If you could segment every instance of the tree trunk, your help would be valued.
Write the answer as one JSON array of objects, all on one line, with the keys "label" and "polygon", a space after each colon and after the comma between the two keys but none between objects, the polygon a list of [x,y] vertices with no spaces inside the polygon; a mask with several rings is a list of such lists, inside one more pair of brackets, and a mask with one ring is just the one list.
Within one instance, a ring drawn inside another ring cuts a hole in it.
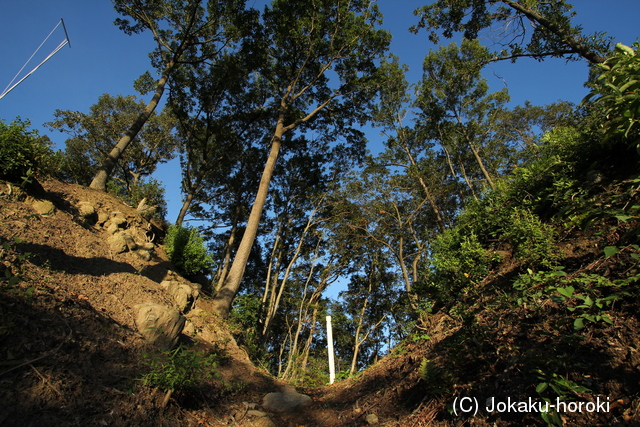
[{"label": "tree trunk", "polygon": [[214,310],[221,318],[226,318],[231,310],[233,300],[240,287],[241,282],[252,247],[256,237],[261,215],[267,198],[270,183],[278,156],[281,145],[281,138],[284,133],[283,118],[280,118],[276,126],[271,148],[260,182],[256,198],[252,207],[245,232],[241,241],[229,273],[223,285],[212,300]]},{"label": "tree trunk", "polygon": [[167,64],[161,77],[158,81],[156,86],[156,90],[152,98],[145,108],[140,114],[134,123],[114,147],[104,161],[90,184],[90,188],[101,191],[105,191],[107,181],[120,157],[129,145],[141,130],[156,108],[161,98],[168,80],[175,67],[175,62],[172,61]]},{"label": "tree trunk", "polygon": [[[418,165],[410,151],[409,147],[405,144],[403,144],[403,148],[405,152],[406,152],[411,164],[414,168],[416,170],[416,174],[435,215],[441,232],[444,232],[446,228],[446,225],[440,211],[435,199],[429,188],[424,180],[422,175],[418,171]],[[402,140],[404,141],[404,137]]]},{"label": "tree trunk", "polygon": [[176,220],[176,224],[177,226],[181,226],[187,213],[190,206],[194,198],[194,192],[190,190],[187,195]]},{"label": "tree trunk", "polygon": [[217,277],[213,280],[216,282],[215,289],[216,293],[223,285],[228,273],[232,250],[235,240],[237,232],[237,223],[238,222],[234,221],[230,233],[229,238],[226,245],[225,244],[224,253],[225,254],[222,267],[217,271]]}]

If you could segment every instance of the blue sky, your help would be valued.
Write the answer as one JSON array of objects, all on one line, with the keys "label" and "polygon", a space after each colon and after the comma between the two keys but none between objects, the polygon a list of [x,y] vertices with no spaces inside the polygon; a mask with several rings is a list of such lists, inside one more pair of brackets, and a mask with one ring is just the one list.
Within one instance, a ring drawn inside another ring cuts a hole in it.
[{"label": "blue sky", "polygon": [[[148,54],[155,47],[149,33],[127,36],[112,24],[116,15],[109,0],[3,0],[0,7],[0,55],[2,62],[0,69],[0,91],[4,89],[57,23],[63,17],[72,43],[63,49],[31,76],[0,101],[0,119],[9,122],[18,117],[31,120],[33,128],[50,137],[62,149],[67,135],[50,131],[41,125],[52,120],[55,109],[87,112],[103,93],[128,95],[134,93],[132,82],[143,73],[151,69]],[[514,106],[528,100],[535,104],[544,105],[561,99],[578,103],[587,93],[583,85],[588,75],[588,66],[583,62],[567,63],[563,60],[551,59],[541,63],[524,59],[516,64],[502,63],[489,66],[485,73],[494,91],[508,86]],[[412,12],[418,7],[427,4],[431,0],[378,0],[385,19],[384,27],[391,31],[393,36],[391,51],[410,67],[408,81],[415,82],[420,78],[422,60],[429,50],[437,48],[428,41],[425,32],[413,36],[407,29],[418,21]],[[575,10],[579,13],[573,21],[582,25],[587,33],[604,30],[617,41],[630,45],[639,37],[640,0],[574,0]],[[179,184],[180,174],[177,161],[160,167],[156,175],[166,186],[170,206],[168,220],[173,221],[177,214],[180,202]],[[64,31],[59,27],[18,78],[39,63],[64,39]],[[368,133],[372,150],[381,143],[378,132],[374,130]],[[265,2],[256,0],[254,5],[259,6]]]}]

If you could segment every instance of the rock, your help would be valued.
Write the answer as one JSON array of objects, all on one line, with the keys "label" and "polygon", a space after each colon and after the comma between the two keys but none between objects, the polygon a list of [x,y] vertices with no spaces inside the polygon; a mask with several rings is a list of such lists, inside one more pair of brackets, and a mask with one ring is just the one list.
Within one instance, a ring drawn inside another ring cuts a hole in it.
[{"label": "rock", "polygon": [[98,218],[94,205],[89,202],[81,201],[77,205],[78,213],[87,223],[94,224],[97,222]]},{"label": "rock", "polygon": [[103,226],[108,222],[110,215],[111,214],[107,211],[102,209],[99,209],[97,215],[98,219],[97,220],[97,224],[101,226]]},{"label": "rock", "polygon": [[177,343],[180,334],[184,327],[186,319],[176,310],[152,303],[145,303],[137,306],[138,310],[138,314],[136,320],[136,325],[140,333],[151,343],[160,348],[167,349],[172,349]]},{"label": "rock", "polygon": [[48,216],[52,215],[55,211],[55,206],[51,201],[45,200],[37,200],[32,202],[32,206],[36,211],[39,214],[43,216]]},{"label": "rock", "polygon": [[110,234],[115,234],[122,229],[126,228],[126,224],[127,222],[120,212],[116,212],[109,220],[104,223],[104,226]]},{"label": "rock", "polygon": [[184,312],[198,297],[200,288],[196,285],[192,285],[173,280],[164,280],[160,285],[170,294],[180,311]]},{"label": "rock", "polygon": [[196,335],[196,331],[195,326],[191,321],[187,320],[185,324],[185,326],[182,333],[189,336],[194,336]]},{"label": "rock", "polygon": [[135,253],[138,257],[144,261],[150,261],[152,258],[152,252],[145,248],[143,248],[139,247],[135,252]]},{"label": "rock", "polygon": [[137,243],[135,241],[131,235],[128,231],[124,231],[119,234],[122,234],[124,240],[129,251],[135,251],[138,247]]},{"label": "rock", "polygon": [[365,419],[368,424],[370,425],[374,425],[379,423],[379,418],[374,414],[368,414]]},{"label": "rock", "polygon": [[277,427],[275,423],[268,417],[261,417],[252,422],[252,426],[255,427]]},{"label": "rock", "polygon": [[127,247],[126,242],[124,238],[121,233],[116,233],[111,236],[106,240],[109,246],[111,251],[116,254],[122,253],[127,251]]},{"label": "rock", "polygon": [[126,231],[120,231],[112,235],[107,239],[107,243],[109,244],[111,251],[117,254],[122,253],[128,251],[135,251],[138,247],[138,246],[132,236]]},{"label": "rock", "polygon": [[307,395],[301,394],[291,390],[292,388],[286,386],[285,391],[270,393],[265,396],[263,400],[262,407],[267,410],[273,412],[291,412],[307,406],[311,403],[311,398]]}]

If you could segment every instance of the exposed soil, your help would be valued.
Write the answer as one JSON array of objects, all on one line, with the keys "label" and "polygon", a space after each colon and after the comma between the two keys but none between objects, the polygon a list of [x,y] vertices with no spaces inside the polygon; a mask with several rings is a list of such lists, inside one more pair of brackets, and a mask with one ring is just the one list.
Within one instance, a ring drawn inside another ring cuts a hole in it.
[{"label": "exposed soil", "polygon": [[[285,385],[254,366],[220,321],[210,312],[207,298],[201,297],[185,315],[191,323],[191,333],[181,338],[194,343],[205,352],[220,354],[220,376],[202,382],[198,389],[174,394],[165,409],[162,404],[165,393],[136,381],[145,373],[144,356],[155,352],[135,328],[136,305],[146,302],[173,305],[159,284],[165,279],[179,277],[159,245],[149,261],[130,251],[115,255],[109,248],[106,229],[79,214],[79,202],[89,202],[99,214],[121,212],[138,238],[158,236],[160,231],[114,197],[78,186],[49,181],[36,197],[52,201],[57,209],[50,216],[37,215],[26,196],[0,195],[0,261],[15,275],[21,275],[25,280],[10,286],[5,283],[0,293],[0,426],[297,426],[316,427],[361,426],[373,423],[369,415],[376,414],[379,425],[398,427],[546,425],[538,413],[486,413],[487,398],[522,400],[537,396],[538,368],[555,379],[572,381],[590,389],[569,394],[566,401],[592,402],[599,397],[608,401],[608,412],[561,414],[567,426],[640,425],[640,357],[638,353],[639,322],[634,298],[619,303],[612,312],[614,324],[591,325],[580,341],[571,337],[569,324],[566,328],[553,324],[567,317],[550,301],[542,307],[504,308],[496,295],[507,291],[518,266],[505,250],[502,263],[483,284],[483,297],[468,303],[479,322],[470,324],[443,315],[422,319],[417,333],[381,361],[352,378],[330,386],[299,391],[312,396],[313,404],[293,414],[268,414],[268,419],[251,417],[249,408],[259,409],[263,396]],[[580,271],[603,275],[616,273],[616,256],[603,261],[586,236],[575,236],[561,250]],[[482,410],[476,415],[452,416],[456,398],[477,398]]]}]

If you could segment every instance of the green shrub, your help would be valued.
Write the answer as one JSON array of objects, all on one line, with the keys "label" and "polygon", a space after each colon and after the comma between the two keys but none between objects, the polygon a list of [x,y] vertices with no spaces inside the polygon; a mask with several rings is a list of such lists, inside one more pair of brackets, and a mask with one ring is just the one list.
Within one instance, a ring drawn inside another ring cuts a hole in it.
[{"label": "green shrub", "polygon": [[511,212],[508,223],[504,225],[502,239],[510,243],[514,250],[516,258],[529,265],[536,265],[541,264],[547,266],[551,265],[557,258],[557,252],[555,249],[555,235],[554,228],[548,224],[543,223],[538,217],[527,210],[518,208],[514,208]]},{"label": "green shrub", "polygon": [[496,260],[496,256],[484,248],[474,232],[467,229],[465,233],[461,227],[455,227],[436,238],[432,248],[432,272],[430,284],[416,290],[434,303],[441,305],[448,305],[458,299],[462,295],[466,295],[489,273],[492,263]]},{"label": "green shrub", "polygon": [[200,273],[206,274],[211,271],[215,264],[205,245],[204,240],[196,228],[190,227],[184,227],[177,225],[172,225],[169,229],[165,240],[166,250],[172,263],[185,275],[194,275]]},{"label": "green shrub", "polygon": [[18,118],[8,126],[0,119],[0,178],[14,182],[21,182],[23,177],[28,179],[32,176],[45,176],[51,174],[55,171],[56,157],[52,148],[52,142],[46,137],[39,137],[38,132],[29,130],[30,122]]},{"label": "green shrub", "polygon": [[218,356],[214,354],[207,355],[201,352],[182,346],[170,351],[154,354],[146,354],[143,363],[148,371],[139,379],[144,385],[161,389],[167,391],[172,391],[185,390],[195,387],[204,380],[213,378],[217,373]]}]

